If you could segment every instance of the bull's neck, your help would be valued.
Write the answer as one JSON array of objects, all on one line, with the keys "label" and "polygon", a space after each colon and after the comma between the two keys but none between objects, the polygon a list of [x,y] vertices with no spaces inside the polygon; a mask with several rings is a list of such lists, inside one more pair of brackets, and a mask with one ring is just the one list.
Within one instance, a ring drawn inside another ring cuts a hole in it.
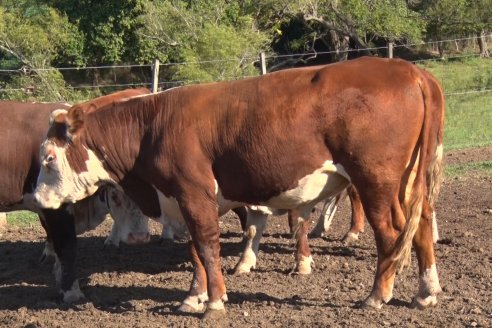
[{"label": "bull's neck", "polygon": [[153,94],[145,97],[141,97],[118,103],[112,105],[87,115],[87,144],[90,149],[94,150],[98,157],[102,160],[105,167],[116,182],[120,182],[126,176],[132,173],[141,154],[142,143],[144,143],[149,129],[151,128],[157,114],[156,102]]}]

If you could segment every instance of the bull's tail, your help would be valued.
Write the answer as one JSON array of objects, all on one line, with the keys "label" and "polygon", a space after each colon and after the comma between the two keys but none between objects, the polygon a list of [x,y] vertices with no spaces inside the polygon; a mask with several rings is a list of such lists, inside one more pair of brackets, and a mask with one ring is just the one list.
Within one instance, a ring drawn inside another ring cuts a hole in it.
[{"label": "bull's tail", "polygon": [[419,85],[422,93],[424,105],[423,122],[418,141],[415,150],[420,154],[417,158],[417,170],[408,202],[404,208],[406,209],[405,213],[407,218],[406,224],[400,236],[395,245],[393,260],[397,262],[399,272],[410,263],[412,241],[418,228],[421,216],[424,197],[427,196],[425,192],[426,188],[426,166],[428,154],[430,121],[431,117],[429,111],[431,108],[431,95],[428,84],[423,79],[419,79]]},{"label": "bull's tail", "polygon": [[[443,145],[444,127],[445,111],[444,98],[441,86],[435,78],[426,72],[428,76],[428,81],[432,84],[433,90],[440,94],[433,94],[434,105],[432,109],[434,117],[434,120],[439,122],[436,133],[436,139],[434,155],[430,164],[428,172],[428,197],[429,203],[433,209],[439,193],[442,180],[443,158]],[[433,138],[433,134],[429,137]]]}]

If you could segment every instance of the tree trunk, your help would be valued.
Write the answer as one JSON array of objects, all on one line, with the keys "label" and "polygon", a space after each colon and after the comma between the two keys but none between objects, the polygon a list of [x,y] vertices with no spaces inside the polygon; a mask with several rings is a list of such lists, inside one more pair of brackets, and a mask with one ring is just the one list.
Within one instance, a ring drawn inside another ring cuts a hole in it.
[{"label": "tree trunk", "polygon": [[444,58],[444,52],[443,43],[441,42],[437,42],[437,46],[440,58]]},{"label": "tree trunk", "polygon": [[329,36],[328,41],[331,50],[336,52],[331,53],[331,58],[332,62],[336,62],[343,61],[347,60],[348,56],[348,52],[347,51],[349,47],[349,38],[345,36],[341,35],[335,31],[331,30],[328,34]]},{"label": "tree trunk", "polygon": [[486,58],[484,57],[490,57],[490,52],[487,45],[485,31],[482,31],[478,33],[478,43],[480,51],[480,57]]}]

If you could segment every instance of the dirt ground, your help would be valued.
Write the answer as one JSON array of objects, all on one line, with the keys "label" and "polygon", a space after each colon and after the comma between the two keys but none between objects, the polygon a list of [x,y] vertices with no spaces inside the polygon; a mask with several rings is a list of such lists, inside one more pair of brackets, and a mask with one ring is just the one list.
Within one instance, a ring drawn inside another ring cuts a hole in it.
[{"label": "dirt ground", "polygon": [[[339,241],[348,228],[350,211],[348,201],[342,205],[327,236],[310,240],[315,262],[313,273],[308,276],[289,275],[293,264],[293,243],[288,233],[286,217],[271,217],[260,250],[258,268],[250,274],[236,276],[231,273],[242,248],[239,220],[232,216],[224,218],[222,222],[221,252],[228,291],[227,316],[219,325],[234,327],[378,327],[385,326],[408,327],[492,327],[492,176],[482,173],[472,172],[460,177],[445,179],[437,207],[438,222],[441,239],[436,246],[437,265],[443,291],[436,307],[422,311],[408,307],[417,290],[418,280],[415,256],[411,267],[397,277],[393,300],[378,311],[359,308],[360,303],[370,292],[375,271],[376,253],[372,232],[368,226],[357,244],[346,246]],[[40,226],[29,228],[9,227],[0,233],[0,327],[193,327],[203,325],[199,314],[179,314],[174,311],[187,292],[192,275],[185,242],[158,242],[159,226],[152,223],[152,240],[151,244],[135,247],[123,246],[119,249],[103,247],[104,240],[110,229],[111,222],[107,221],[97,229],[79,238],[78,274],[86,300],[74,305],[60,303],[51,271],[52,264],[39,264],[38,259],[43,248],[44,235]],[[492,147],[456,152],[446,154],[446,163],[492,160]]]}]

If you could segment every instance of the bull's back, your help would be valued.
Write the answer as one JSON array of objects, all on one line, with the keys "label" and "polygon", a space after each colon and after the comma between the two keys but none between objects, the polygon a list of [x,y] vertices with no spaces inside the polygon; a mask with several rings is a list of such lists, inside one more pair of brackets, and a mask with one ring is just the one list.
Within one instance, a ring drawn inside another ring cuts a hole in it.
[{"label": "bull's back", "polygon": [[[230,117],[217,125],[218,135],[228,135],[220,142],[213,165],[214,173],[225,198],[250,202],[264,201],[297,186],[300,179],[323,167],[325,162],[332,160],[345,166],[350,174],[356,176],[364,165],[366,174],[380,174],[376,171],[390,161],[401,167],[407,163],[418,137],[423,121],[423,106],[421,90],[418,83],[418,75],[411,64],[404,62],[366,58],[345,63],[301,70],[275,73],[258,79],[257,85],[251,82],[237,83],[237,90],[243,89],[234,102],[239,105],[226,106],[215,99],[222,99],[216,95],[211,95],[212,107],[225,106],[232,112],[226,112]],[[241,92],[248,96],[241,103]],[[401,175],[400,171],[395,168],[395,175]],[[236,94],[227,90],[224,94]]]},{"label": "bull's back", "polygon": [[68,105],[55,103],[26,103],[20,102],[2,101],[0,104],[0,113],[4,126],[0,131],[0,138],[2,145],[2,152],[0,152],[0,181],[2,181],[0,188],[0,205],[4,210],[8,210],[8,207],[19,203],[25,193],[29,193],[34,190],[39,169],[39,153],[40,145],[44,138],[48,127],[49,117],[52,110],[60,108],[68,108]]}]

